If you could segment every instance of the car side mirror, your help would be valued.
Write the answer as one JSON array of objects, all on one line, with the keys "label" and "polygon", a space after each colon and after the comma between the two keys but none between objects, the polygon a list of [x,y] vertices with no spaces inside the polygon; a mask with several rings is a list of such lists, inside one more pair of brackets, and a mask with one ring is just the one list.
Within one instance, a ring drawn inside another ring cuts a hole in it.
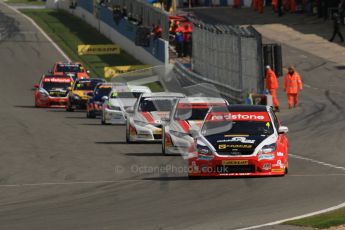
[{"label": "car side mirror", "polygon": [[133,114],[134,112],[134,107],[130,107],[125,110],[127,112],[125,113]]},{"label": "car side mirror", "polygon": [[164,118],[161,118],[161,121],[166,124],[170,122],[170,118],[166,117],[162,117]]},{"label": "car side mirror", "polygon": [[38,89],[39,88],[39,84],[35,84],[33,85],[34,89]]},{"label": "car side mirror", "polygon": [[195,128],[191,128],[189,131],[189,135],[193,137],[194,138],[196,138],[200,136],[200,130]]},{"label": "car side mirror", "polygon": [[280,134],[284,134],[288,133],[289,130],[288,127],[284,126],[280,126],[278,130],[279,135]]},{"label": "car side mirror", "polygon": [[87,96],[92,97],[94,96],[94,93],[93,92],[89,92],[88,94],[87,92]]},{"label": "car side mirror", "polygon": [[104,101],[108,100],[108,96],[103,96],[101,99]]}]

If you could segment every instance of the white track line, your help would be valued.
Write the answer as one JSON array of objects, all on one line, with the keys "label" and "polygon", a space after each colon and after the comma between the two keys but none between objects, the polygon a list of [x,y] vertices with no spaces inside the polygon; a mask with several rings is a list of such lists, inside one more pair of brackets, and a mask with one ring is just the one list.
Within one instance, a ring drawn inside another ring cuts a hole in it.
[{"label": "white track line", "polygon": [[43,35],[56,49],[64,58],[66,61],[70,62],[71,60],[57,44],[40,28],[33,19],[32,19],[15,8],[1,1],[0,0],[0,4],[1,4],[10,9],[19,14],[25,18],[35,26]]},{"label": "white track line", "polygon": [[17,184],[6,184],[0,185],[0,188],[9,187],[20,187],[39,186],[46,186],[65,185],[69,185],[94,184],[111,184],[115,183],[132,182],[145,182],[149,180],[115,180],[113,181],[89,181],[71,182],[58,182],[54,183],[54,182],[41,183],[37,183]]},{"label": "white track line", "polygon": [[[269,226],[278,225],[283,223],[289,221],[300,219],[317,215],[336,210],[340,208],[344,208],[345,206],[345,202],[338,205],[325,209],[314,212],[309,213],[302,215],[290,218],[280,220],[260,225],[252,226],[244,228],[236,229],[239,230],[245,230],[256,229],[265,227]],[[305,157],[292,154],[289,154],[289,157],[293,157],[294,158],[299,159],[318,164],[324,166],[340,170],[345,171],[345,167],[335,165],[320,161]],[[335,175],[344,175],[342,174],[333,174]],[[298,176],[300,175],[296,175],[294,176]],[[332,174],[328,174],[331,175],[333,175]]]},{"label": "white track line", "polygon": [[314,212],[298,216],[291,218],[280,220],[273,222],[268,223],[260,225],[252,226],[244,228],[236,229],[239,230],[247,230],[260,228],[270,226],[281,224],[285,222],[295,220],[312,216],[321,214],[339,209],[345,207],[345,202],[335,206],[329,208]]},{"label": "white track line", "polygon": [[335,169],[336,169],[340,170],[345,171],[345,167],[335,165],[320,161],[305,157],[292,154],[289,154],[289,158],[290,157],[303,160],[307,161],[321,165]]}]

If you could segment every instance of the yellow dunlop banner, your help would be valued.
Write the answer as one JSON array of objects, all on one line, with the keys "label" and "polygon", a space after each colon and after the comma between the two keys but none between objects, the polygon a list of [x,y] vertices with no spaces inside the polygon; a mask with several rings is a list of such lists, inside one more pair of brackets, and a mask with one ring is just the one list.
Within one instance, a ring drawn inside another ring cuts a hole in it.
[{"label": "yellow dunlop banner", "polygon": [[78,45],[78,55],[98,55],[115,54],[120,54],[120,47],[117,45],[112,44],[108,45]]},{"label": "yellow dunlop banner", "polygon": [[[104,77],[106,78],[110,78],[118,76],[118,75],[133,71],[136,71],[133,75],[129,74],[127,75],[126,73],[126,76],[148,76],[152,75],[152,70],[150,65],[132,65],[130,66],[120,66],[104,67]],[[141,71],[137,71],[138,70],[142,70]]]}]

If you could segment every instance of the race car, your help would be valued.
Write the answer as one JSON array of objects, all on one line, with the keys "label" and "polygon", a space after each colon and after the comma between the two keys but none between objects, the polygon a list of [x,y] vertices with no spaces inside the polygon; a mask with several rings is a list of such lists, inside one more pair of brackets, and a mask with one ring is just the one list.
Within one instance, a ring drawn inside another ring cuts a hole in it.
[{"label": "race car", "polygon": [[201,126],[210,107],[215,106],[227,106],[228,102],[224,98],[204,97],[186,97],[179,100],[176,105],[172,111],[170,119],[165,122],[163,127],[162,148],[162,154],[181,154],[188,153],[190,147],[194,144],[194,140],[189,134],[190,128],[196,129],[200,129]]},{"label": "race car", "polygon": [[126,114],[125,110],[130,107],[133,107],[136,101],[142,93],[151,93],[151,90],[146,86],[142,86],[127,85],[123,86],[115,86],[109,95],[104,102],[102,108],[102,115],[101,124],[126,124]]},{"label": "race car", "polygon": [[96,78],[92,78],[88,79],[77,79],[74,83],[72,87],[70,87],[68,94],[68,99],[66,111],[72,112],[76,109],[85,109],[86,107],[87,102],[88,98],[88,93],[93,92],[94,89],[98,83],[104,83],[105,81],[104,79]]},{"label": "race car", "polygon": [[154,142],[161,141],[162,135],[162,119],[167,119],[169,116],[169,114],[175,104],[177,99],[185,97],[182,93],[171,93],[163,92],[161,93],[145,93],[140,96],[135,105],[134,108],[130,108],[126,110],[127,114],[126,129],[126,139],[127,143],[142,141],[149,142]]},{"label": "race car", "polygon": [[41,79],[39,84],[34,84],[35,92],[34,90],[35,107],[66,107],[67,101],[68,100],[67,96],[68,88],[73,84],[73,80],[71,77],[67,76],[45,75],[43,75]]},{"label": "race car", "polygon": [[89,98],[87,102],[86,111],[87,109],[86,117],[89,118],[96,118],[96,116],[101,116],[102,114],[102,105],[104,101],[111,91],[114,84],[105,82],[103,83],[98,83],[93,92],[89,93],[88,94]]},{"label": "race car", "polygon": [[90,78],[89,75],[90,71],[86,70],[86,69],[81,63],[77,62],[56,62],[53,67],[50,73],[56,75],[64,75],[71,76],[74,80],[79,79],[86,79]]},{"label": "race car", "polygon": [[230,105],[225,109],[222,107],[213,107],[207,115],[200,131],[196,130],[191,130],[191,134],[195,139],[195,151],[190,153],[188,160],[189,171],[188,174],[190,178],[194,178],[202,176],[218,177],[225,176],[284,176],[288,171],[288,139],[286,135],[288,128],[281,125],[271,107],[259,105]]}]

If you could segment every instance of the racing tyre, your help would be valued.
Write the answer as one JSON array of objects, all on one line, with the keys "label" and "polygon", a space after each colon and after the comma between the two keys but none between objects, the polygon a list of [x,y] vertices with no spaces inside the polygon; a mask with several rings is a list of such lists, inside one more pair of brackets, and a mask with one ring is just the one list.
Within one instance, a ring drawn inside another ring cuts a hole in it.
[{"label": "racing tyre", "polygon": [[[162,134],[162,154],[165,155],[166,155],[165,142],[165,132],[163,131]],[[161,129],[163,130],[164,130],[165,129]]]},{"label": "racing tyre", "polygon": [[285,175],[289,174],[288,173],[288,168],[285,168]]},{"label": "racing tyre", "polygon": [[96,116],[93,112],[89,112],[88,114],[88,118],[96,118]]},{"label": "racing tyre", "polygon": [[74,112],[74,110],[71,106],[67,106],[66,109],[67,112]]},{"label": "racing tyre", "polygon": [[127,121],[126,126],[126,143],[131,143],[129,135],[129,124]]},{"label": "racing tyre", "polygon": [[103,125],[107,125],[107,124],[102,116],[101,123]]},{"label": "racing tyre", "polygon": [[197,180],[201,178],[198,176],[194,176],[188,175],[188,179],[191,180]]}]

